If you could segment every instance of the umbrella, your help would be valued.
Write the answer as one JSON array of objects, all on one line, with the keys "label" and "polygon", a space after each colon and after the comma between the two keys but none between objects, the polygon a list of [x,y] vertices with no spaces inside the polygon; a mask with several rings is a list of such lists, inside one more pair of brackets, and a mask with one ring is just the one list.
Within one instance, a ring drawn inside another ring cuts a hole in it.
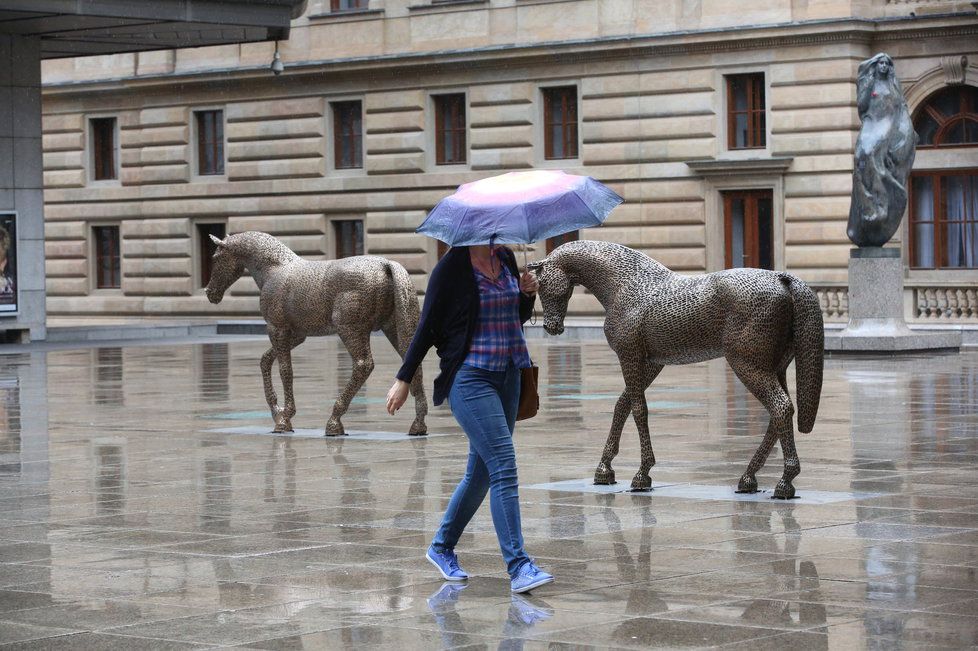
[{"label": "umbrella", "polygon": [[451,246],[464,246],[494,243],[505,244],[528,244],[579,229],[601,224],[614,207],[623,201],[619,195],[591,177],[572,175],[556,170],[535,170],[508,173],[461,185],[455,193],[439,202],[416,231],[442,241]]}]

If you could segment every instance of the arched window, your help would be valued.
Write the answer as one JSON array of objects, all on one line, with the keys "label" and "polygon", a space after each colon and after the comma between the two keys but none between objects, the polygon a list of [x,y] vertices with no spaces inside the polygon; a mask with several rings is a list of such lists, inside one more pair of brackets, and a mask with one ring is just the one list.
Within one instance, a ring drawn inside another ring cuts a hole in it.
[{"label": "arched window", "polygon": [[978,88],[969,86],[951,86],[934,93],[916,112],[913,123],[918,135],[920,149],[961,149],[962,162],[968,167],[931,171],[916,171],[910,177],[910,231],[909,236],[911,267],[921,269],[978,269]]},{"label": "arched window", "polygon": [[925,148],[961,145],[978,145],[978,87],[964,86],[950,86],[939,91],[929,98],[925,104],[918,109],[913,125],[919,137],[918,148]]}]

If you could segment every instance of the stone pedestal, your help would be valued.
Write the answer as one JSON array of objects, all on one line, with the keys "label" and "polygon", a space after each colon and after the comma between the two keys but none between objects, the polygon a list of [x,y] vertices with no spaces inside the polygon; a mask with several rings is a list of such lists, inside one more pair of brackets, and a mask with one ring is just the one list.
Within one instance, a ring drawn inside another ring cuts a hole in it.
[{"label": "stone pedestal", "polygon": [[841,333],[826,333],[825,350],[832,352],[874,353],[931,351],[958,351],[961,344],[961,333],[931,333],[909,330],[903,317],[903,269],[899,248],[863,247],[851,249],[848,276],[849,284],[849,323]]}]

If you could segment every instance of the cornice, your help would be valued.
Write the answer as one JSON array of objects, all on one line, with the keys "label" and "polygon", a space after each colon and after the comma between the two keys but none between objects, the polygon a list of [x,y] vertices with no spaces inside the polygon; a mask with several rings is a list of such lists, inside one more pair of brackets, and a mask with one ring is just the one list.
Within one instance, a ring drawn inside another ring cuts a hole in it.
[{"label": "cornice", "polygon": [[[608,61],[641,57],[727,52],[817,44],[848,43],[868,44],[880,40],[978,35],[978,22],[973,14],[954,14],[934,17],[910,19],[837,19],[757,26],[562,41],[523,45],[505,45],[433,52],[403,53],[359,57],[289,62],[279,80],[300,80],[307,77],[320,77],[324,74],[368,73],[376,77],[397,77],[413,71],[453,72],[461,65],[468,70],[490,69],[518,65]],[[129,76],[104,80],[63,82],[43,85],[45,95],[66,95],[116,91],[174,84],[205,84],[220,80],[224,83],[255,80],[272,81],[265,64],[144,76]]]},{"label": "cornice", "polygon": [[770,158],[740,159],[709,159],[686,161],[687,165],[695,172],[703,176],[734,175],[741,174],[772,173],[781,173],[787,170],[793,161],[793,157],[774,157]]}]

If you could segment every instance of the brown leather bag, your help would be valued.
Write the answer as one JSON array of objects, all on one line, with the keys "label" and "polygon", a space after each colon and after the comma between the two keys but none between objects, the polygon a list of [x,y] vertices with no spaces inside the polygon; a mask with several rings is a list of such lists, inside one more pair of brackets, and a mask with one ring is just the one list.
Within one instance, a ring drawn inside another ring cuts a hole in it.
[{"label": "brown leather bag", "polygon": [[516,420],[519,421],[531,418],[537,414],[539,406],[538,381],[539,367],[535,366],[521,369],[521,390],[517,416]]}]

